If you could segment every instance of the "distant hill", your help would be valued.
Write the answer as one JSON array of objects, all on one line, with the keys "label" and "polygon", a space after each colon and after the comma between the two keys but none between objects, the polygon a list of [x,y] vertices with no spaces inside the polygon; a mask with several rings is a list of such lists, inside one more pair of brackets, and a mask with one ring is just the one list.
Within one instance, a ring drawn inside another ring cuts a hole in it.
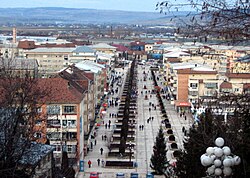
[{"label": "distant hill", "polygon": [[[25,23],[37,23],[42,24],[50,23],[81,24],[96,23],[94,24],[112,23],[116,23],[125,24],[123,23],[132,24],[148,24],[149,22],[152,24],[161,24],[167,19],[171,18],[171,16],[165,16],[157,12],[135,12],[129,11],[107,10],[86,9],[74,8],[69,8],[47,7],[42,8],[0,8],[0,24]],[[187,14],[187,12],[178,12],[177,16],[178,15],[182,16]]]}]

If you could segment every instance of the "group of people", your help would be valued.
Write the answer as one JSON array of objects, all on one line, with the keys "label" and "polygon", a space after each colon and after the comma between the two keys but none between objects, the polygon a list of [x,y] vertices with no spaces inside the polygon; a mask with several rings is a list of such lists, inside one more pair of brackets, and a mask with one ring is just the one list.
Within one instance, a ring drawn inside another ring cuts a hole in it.
[{"label": "group of people", "polygon": [[[102,164],[103,168],[105,166],[105,162],[103,158],[101,161],[98,157],[97,162],[97,164],[99,167],[101,162]],[[92,161],[90,160],[88,160],[88,165],[90,169],[92,166]]]}]

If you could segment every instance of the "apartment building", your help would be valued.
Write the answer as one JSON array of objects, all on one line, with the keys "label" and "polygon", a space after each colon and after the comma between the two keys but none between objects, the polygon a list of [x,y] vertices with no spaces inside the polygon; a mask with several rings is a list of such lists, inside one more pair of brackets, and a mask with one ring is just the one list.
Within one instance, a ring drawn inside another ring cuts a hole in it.
[{"label": "apartment building", "polygon": [[18,57],[19,53],[19,51],[17,47],[17,44],[11,43],[3,43],[5,44],[0,44],[0,57],[7,59],[12,59],[16,57]]},{"label": "apartment building", "polygon": [[7,72],[13,76],[17,76],[22,78],[29,74],[30,77],[37,78],[38,76],[38,64],[36,60],[34,59],[16,58],[11,59],[3,58],[4,59],[0,60],[0,68],[3,71]]},{"label": "apartment building", "polygon": [[79,69],[73,65],[71,65],[59,73],[59,77],[60,76],[65,79],[73,81],[77,83],[84,88],[85,88],[87,97],[87,100],[85,100],[84,105],[84,122],[83,126],[84,130],[85,146],[86,148],[89,143],[89,136],[95,123],[95,104],[94,85],[95,87],[94,80],[94,75],[90,75],[84,71]]},{"label": "apartment building", "polygon": [[50,141],[50,144],[55,147],[54,153],[57,166],[59,166],[61,162],[61,155],[63,150],[68,152],[68,156],[72,165],[78,166],[79,161],[84,159],[84,121],[87,117],[84,114],[86,107],[87,99],[87,90],[75,81],[71,80],[67,80],[60,77],[50,78],[38,79],[39,87],[48,89],[50,93],[46,97],[43,102],[44,103],[40,110],[41,114],[46,116],[46,133],[47,137]]},{"label": "apartment building", "polygon": [[69,56],[72,54],[75,49],[76,48],[37,48],[27,51],[24,52],[27,59],[36,59],[38,62],[39,68],[38,66],[39,74],[43,77],[48,77],[54,74],[70,64],[69,60]]},{"label": "apartment building", "polygon": [[97,43],[99,44],[89,45],[90,49],[91,48],[99,52],[100,52],[113,55],[116,53],[116,47],[110,45],[105,43]]},{"label": "apartment building", "polygon": [[169,89],[174,100],[173,105],[174,103],[177,110],[187,110],[192,105],[197,105],[202,103],[200,102],[208,102],[207,100],[212,97],[218,93],[219,86],[218,85],[219,81],[218,76],[216,71],[206,66],[198,64],[184,63],[177,64],[169,64],[170,67],[168,71],[168,77],[167,75]]},{"label": "apartment building", "polygon": [[83,70],[85,74],[88,78],[93,78],[94,82],[94,90],[95,106],[97,106],[104,95],[104,92],[107,91],[107,71],[105,67],[103,65],[95,63],[96,62],[90,61],[83,61],[76,64],[74,65],[81,70]]},{"label": "apartment building", "polygon": [[221,89],[222,91],[221,95],[222,94],[229,93],[237,94],[241,94],[247,92],[248,92],[249,88],[250,80],[250,73],[226,73],[227,86],[231,86],[227,88],[229,89],[225,91],[226,90]]},{"label": "apartment building", "polygon": [[97,58],[97,55],[96,50],[93,49],[88,46],[78,46],[71,52],[73,53],[69,55],[69,62],[70,64],[74,64],[80,62],[84,60],[88,60],[96,62]]}]

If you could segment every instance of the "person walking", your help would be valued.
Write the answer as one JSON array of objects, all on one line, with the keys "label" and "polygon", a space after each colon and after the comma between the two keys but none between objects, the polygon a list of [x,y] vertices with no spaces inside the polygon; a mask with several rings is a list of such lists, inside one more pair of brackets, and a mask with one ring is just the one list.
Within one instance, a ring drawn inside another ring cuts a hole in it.
[{"label": "person walking", "polygon": [[100,148],[101,156],[103,153],[103,148]]},{"label": "person walking", "polygon": [[144,129],[144,125],[141,125],[141,129],[143,130]]},{"label": "person walking", "polygon": [[105,165],[105,162],[102,158],[102,167],[106,166]]},{"label": "person walking", "polygon": [[95,146],[97,144],[97,140],[95,138],[94,144],[95,142]]},{"label": "person walking", "polygon": [[100,165],[100,159],[98,157],[97,161],[99,167]]},{"label": "person walking", "polygon": [[88,161],[89,168],[91,168],[91,164],[92,164],[91,160]]}]

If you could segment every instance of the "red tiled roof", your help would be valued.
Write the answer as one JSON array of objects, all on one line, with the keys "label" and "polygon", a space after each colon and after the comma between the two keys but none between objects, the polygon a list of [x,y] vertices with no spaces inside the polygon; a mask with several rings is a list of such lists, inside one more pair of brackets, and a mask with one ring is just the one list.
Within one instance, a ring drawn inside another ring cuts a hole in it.
[{"label": "red tiled roof", "polygon": [[48,96],[45,98],[45,102],[48,103],[75,103],[73,104],[79,103],[81,102],[84,96],[84,94],[83,94],[75,88],[73,82],[71,81],[66,80],[62,78],[45,78],[43,79],[38,79],[38,85],[40,89],[42,89],[47,88],[49,92]]},{"label": "red tiled roof", "polygon": [[[26,95],[32,99],[34,99],[39,103],[43,104],[44,103],[59,103],[64,104],[62,103],[75,104],[79,103],[83,100],[84,96],[83,91],[80,91],[76,86],[77,84],[73,81],[66,80],[62,78],[58,77],[59,78],[44,78],[34,79],[34,81],[30,81],[30,82],[26,79],[14,79],[10,81],[8,80],[7,82],[3,80],[0,80],[1,85],[0,86],[0,104],[4,104],[6,103],[8,99],[8,95],[10,91],[10,87],[13,88],[13,91],[18,90],[19,84],[23,85],[21,84],[29,85],[29,83],[32,90]],[[7,90],[5,89],[7,86]]]},{"label": "red tiled roof", "polygon": [[221,83],[220,88],[223,89],[232,89],[232,84],[229,82],[224,81],[224,82]]},{"label": "red tiled roof", "polygon": [[117,48],[117,51],[121,51],[124,52],[129,50],[130,49],[122,45],[117,44],[113,44],[110,46],[113,46]]},{"label": "red tiled roof", "polygon": [[136,55],[144,55],[148,54],[144,51],[133,51],[132,50],[128,51],[128,54],[131,55],[135,54]]},{"label": "red tiled roof", "polygon": [[235,78],[246,79],[250,79],[250,73],[226,73],[226,76],[229,78]]},{"label": "red tiled roof", "polygon": [[177,63],[181,62],[181,59],[179,58],[168,58],[167,61],[171,63]]},{"label": "red tiled roof", "polygon": [[23,49],[32,49],[36,48],[35,43],[34,41],[30,41],[27,40],[23,41],[19,41],[18,44],[18,48]]}]

